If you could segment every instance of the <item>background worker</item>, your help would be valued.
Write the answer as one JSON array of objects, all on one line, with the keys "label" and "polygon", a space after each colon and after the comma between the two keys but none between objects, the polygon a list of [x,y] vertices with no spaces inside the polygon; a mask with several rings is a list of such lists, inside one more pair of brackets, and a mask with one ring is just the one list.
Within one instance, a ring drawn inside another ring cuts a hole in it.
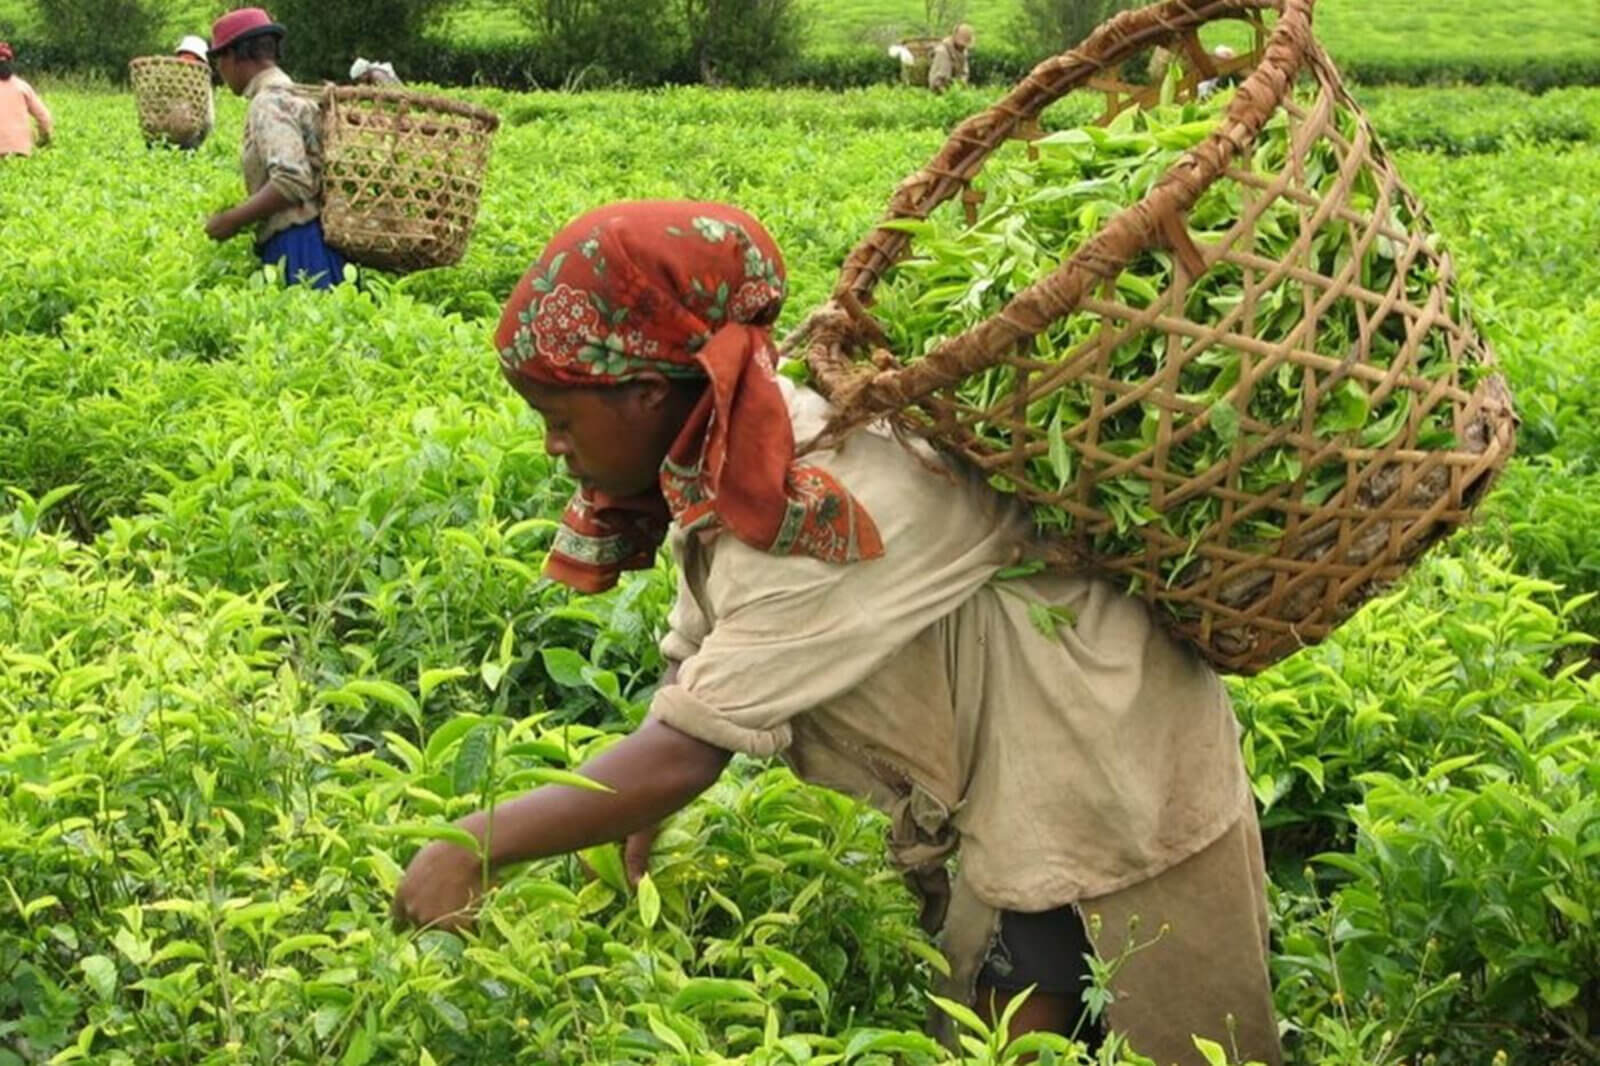
[{"label": "background worker", "polygon": [[371,61],[358,57],[351,65],[349,76],[353,84],[377,86],[398,86],[402,84],[396,73],[392,63]]},{"label": "background worker", "polygon": [[53,131],[53,121],[50,113],[33,88],[13,71],[14,53],[9,43],[0,40],[0,157],[11,155],[26,156],[31,154],[36,144],[34,127],[37,126],[37,145],[42,146],[49,144]]},{"label": "background worker", "polygon": [[[174,57],[186,63],[208,68],[209,64],[209,51],[206,41],[197,35],[186,35],[180,42],[174,52]],[[205,113],[199,125],[199,131],[192,137],[180,142],[179,147],[185,150],[193,150],[199,148],[213,131],[215,124],[215,113],[214,98],[208,90],[206,98]]]},{"label": "background worker", "polygon": [[969,83],[969,53],[975,41],[975,33],[970,25],[963,23],[956,27],[950,35],[935,46],[929,69],[928,86],[934,93],[942,93],[953,83],[964,85]]}]

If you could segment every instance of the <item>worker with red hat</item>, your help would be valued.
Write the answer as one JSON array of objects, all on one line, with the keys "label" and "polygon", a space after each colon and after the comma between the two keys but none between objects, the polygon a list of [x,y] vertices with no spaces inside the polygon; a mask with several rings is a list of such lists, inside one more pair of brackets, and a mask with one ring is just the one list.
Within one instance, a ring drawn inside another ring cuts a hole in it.
[{"label": "worker with red hat", "polygon": [[14,52],[8,43],[0,40],[0,157],[11,155],[27,156],[31,154],[35,145],[34,125],[37,125],[39,145],[49,144],[53,128],[52,116],[33,88],[13,72]]},{"label": "worker with red hat", "polygon": [[211,63],[230,90],[249,100],[240,162],[249,194],[244,202],[210,217],[205,226],[208,236],[223,242],[250,225],[256,226],[256,249],[264,264],[280,264],[286,283],[305,282],[317,288],[329,288],[345,276],[346,262],[326,243],[321,224],[323,158],[317,101],[294,91],[294,83],[278,65],[286,30],[261,8],[250,7],[229,12],[214,22],[209,49]]}]

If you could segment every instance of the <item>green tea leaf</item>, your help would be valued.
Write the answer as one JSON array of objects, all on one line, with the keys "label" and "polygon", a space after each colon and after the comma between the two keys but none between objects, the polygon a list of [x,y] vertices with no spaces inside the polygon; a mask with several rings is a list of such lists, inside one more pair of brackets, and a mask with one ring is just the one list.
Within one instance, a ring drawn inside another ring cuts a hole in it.
[{"label": "green tea leaf", "polygon": [[620,894],[627,894],[628,888],[620,849],[614,844],[607,844],[579,851],[579,856],[601,883]]},{"label": "green tea leaf", "polygon": [[118,975],[115,963],[105,956],[96,954],[84,957],[79,963],[90,986],[102,1000],[109,1001],[115,997],[118,981]]},{"label": "green tea leaf", "polygon": [[483,785],[491,763],[493,748],[496,739],[497,727],[493,722],[482,722],[475,726],[462,738],[452,770],[452,782],[454,794],[458,796],[466,796],[476,791]]},{"label": "green tea leaf", "polygon": [[1238,438],[1240,423],[1240,414],[1227,396],[1218,398],[1207,411],[1208,422],[1216,436],[1226,446],[1232,446]]},{"label": "green tea leaf", "polygon": [[547,673],[555,683],[564,687],[575,688],[587,687],[583,669],[589,664],[583,657],[569,648],[561,647],[547,647],[541,649],[541,656]]},{"label": "green tea leaf", "polygon": [[646,929],[653,929],[660,915],[661,899],[654,882],[649,873],[645,873],[636,885],[637,898],[641,922]]},{"label": "green tea leaf", "polygon": [[375,827],[375,831],[385,835],[405,839],[418,839],[430,841],[446,841],[467,849],[477,855],[480,851],[481,846],[477,837],[471,833],[456,826],[444,824],[400,824]]}]

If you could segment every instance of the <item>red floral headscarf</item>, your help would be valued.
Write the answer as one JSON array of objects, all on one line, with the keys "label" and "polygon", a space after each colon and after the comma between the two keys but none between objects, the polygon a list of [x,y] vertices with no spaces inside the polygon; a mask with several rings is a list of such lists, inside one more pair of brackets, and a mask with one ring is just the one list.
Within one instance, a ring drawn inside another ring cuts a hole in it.
[{"label": "red floral headscarf", "polygon": [[544,385],[571,387],[621,384],[645,374],[708,379],[709,386],[670,450],[660,472],[660,497],[619,499],[585,489],[572,500],[546,565],[547,575],[588,593],[610,588],[624,569],[648,569],[672,519],[691,531],[724,529],[746,543],[773,554],[803,554],[836,564],[876,557],[884,550],[875,523],[854,498],[822,468],[795,462],[793,428],[775,375],[776,357],[770,331],[784,300],[786,284],[780,253],[766,231],[748,213],[720,204],[652,201],[616,204],[588,213],[561,229],[519,283],[504,309],[494,343],[507,370]]}]

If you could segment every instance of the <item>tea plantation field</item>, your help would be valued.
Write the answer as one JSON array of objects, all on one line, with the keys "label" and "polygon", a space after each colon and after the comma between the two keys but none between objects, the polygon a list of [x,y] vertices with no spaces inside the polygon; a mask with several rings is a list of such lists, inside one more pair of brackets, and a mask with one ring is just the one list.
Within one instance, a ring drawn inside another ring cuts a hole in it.
[{"label": "tea plantation field", "polygon": [[[912,900],[883,859],[877,816],[749,760],[669,825],[647,884],[629,891],[615,851],[537,863],[515,872],[490,899],[475,935],[393,931],[387,907],[403,863],[452,816],[563,773],[641,719],[662,664],[654,645],[673,587],[663,567],[592,599],[541,582],[541,558],[570,486],[543,453],[538,422],[501,383],[488,337],[500,301],[555,226],[612,197],[726,198],[755,212],[785,248],[794,288],[785,326],[826,293],[837,264],[891,191],[985,95],[890,92],[470,94],[505,116],[477,237],[460,267],[321,295],[275,287],[240,242],[216,247],[200,231],[204,215],[236,198],[240,102],[219,99],[219,135],[193,156],[143,147],[127,95],[45,87],[60,128],[56,146],[0,171],[0,832],[0,1064],[936,1063],[953,1060],[919,1034],[936,956],[916,926]],[[1474,525],[1326,643],[1232,688],[1268,842],[1278,1007],[1294,1064],[1578,1066],[1600,1050],[1600,565],[1600,90],[1389,90],[1361,94],[1403,173],[1429,207],[1510,380],[1524,421],[1518,457]],[[973,1030],[963,1063],[1022,1062],[1001,1034]]]}]

